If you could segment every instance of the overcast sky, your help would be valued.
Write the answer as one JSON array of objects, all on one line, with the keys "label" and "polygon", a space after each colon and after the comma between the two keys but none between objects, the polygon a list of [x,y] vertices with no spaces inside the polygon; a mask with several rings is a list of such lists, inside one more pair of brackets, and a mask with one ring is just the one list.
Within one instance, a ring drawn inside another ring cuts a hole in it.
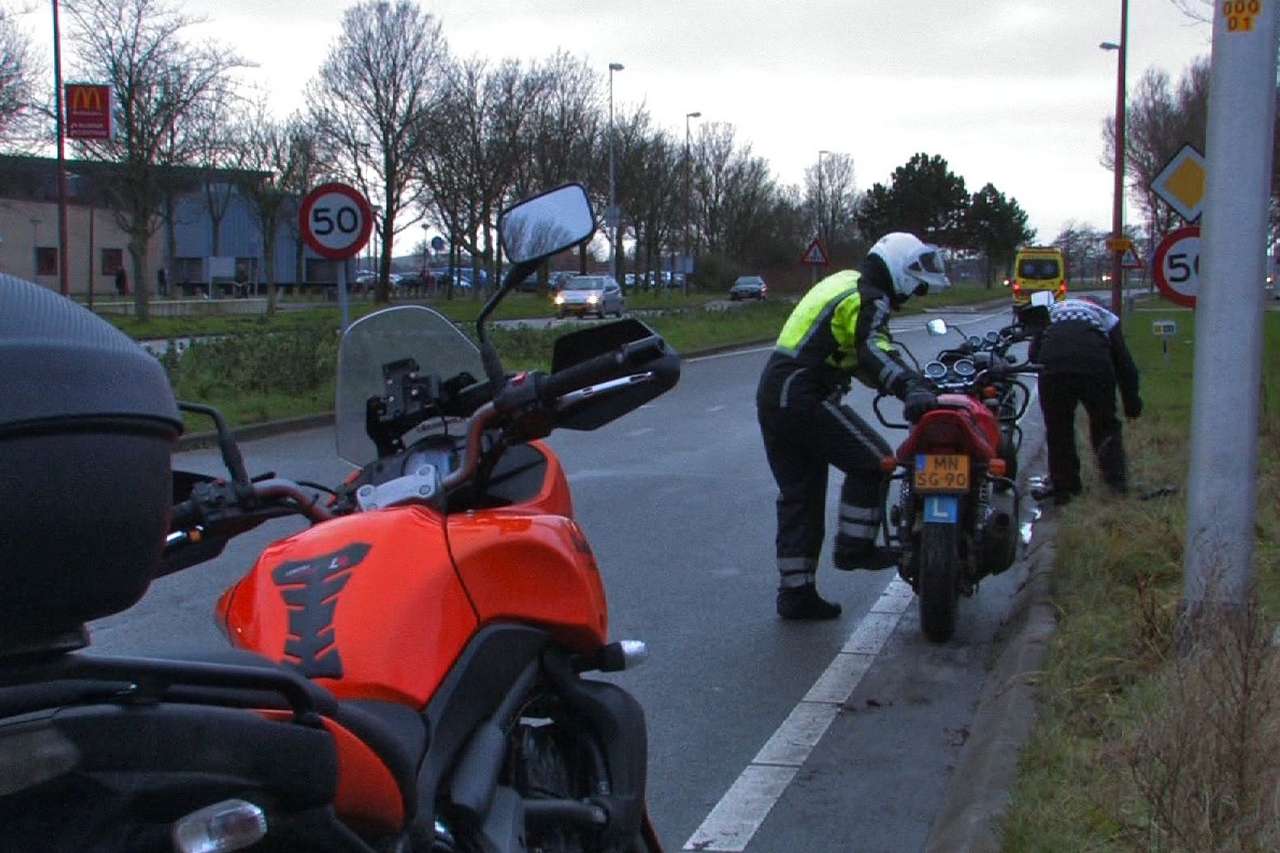
[{"label": "overcast sky", "polygon": [[[614,78],[615,107],[645,102],[658,122],[683,135],[685,113],[700,110],[703,121],[730,122],[784,183],[798,183],[822,149],[852,154],[859,190],[889,179],[892,170],[918,151],[944,156],[972,193],[988,182],[1020,201],[1043,242],[1053,239],[1066,219],[1110,228],[1111,174],[1100,165],[1102,120],[1114,111],[1116,55],[1097,46],[1119,38],[1119,0],[670,0],[437,0],[420,4],[439,18],[453,54],[544,59],[559,47],[586,58],[604,72],[611,61],[626,65]],[[315,72],[336,36],[345,0],[181,0],[184,12],[209,19],[197,32],[227,44],[259,67],[247,75],[266,88],[282,115],[301,105],[302,88]],[[1129,83],[1153,65],[1178,76],[1193,57],[1209,52],[1209,27],[1192,25],[1169,0],[1130,0]],[[44,48],[50,43],[45,5],[23,19]]]}]

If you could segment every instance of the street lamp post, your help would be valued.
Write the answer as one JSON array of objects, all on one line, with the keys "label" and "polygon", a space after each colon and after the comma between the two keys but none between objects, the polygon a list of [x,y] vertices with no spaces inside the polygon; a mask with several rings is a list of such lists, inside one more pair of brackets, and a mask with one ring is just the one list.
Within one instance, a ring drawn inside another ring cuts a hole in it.
[{"label": "street lamp post", "polygon": [[621,63],[611,62],[608,67],[609,71],[609,125],[608,134],[609,178],[609,205],[607,213],[610,232],[610,261],[611,272],[618,281],[622,279],[619,269],[619,254],[617,250],[620,220],[616,204],[615,185],[614,142],[613,73],[625,69]]},{"label": "street lamp post", "polygon": [[68,242],[67,237],[67,188],[64,141],[64,114],[62,105],[63,93],[61,66],[58,0],[52,0],[52,13],[54,49],[55,95],[57,150],[58,244],[58,263],[59,289],[62,296],[69,296],[69,283],[67,265]]},{"label": "street lamp post", "polygon": [[[1112,239],[1119,242],[1123,237],[1124,185],[1126,154],[1126,136],[1125,125],[1126,113],[1125,90],[1127,39],[1128,0],[1121,0],[1121,22],[1119,43],[1105,42],[1099,45],[1102,50],[1116,50],[1118,54],[1116,103],[1115,109],[1113,210]],[[1123,284],[1123,253],[1118,251],[1118,242],[1112,244],[1111,301],[1112,312],[1121,317]]]},{"label": "street lamp post", "polygon": [[702,117],[700,111],[686,113],[686,134],[684,154],[685,200],[685,267],[682,271],[684,275],[683,282],[683,290],[687,295],[688,287],[688,277],[692,270],[692,249],[690,232],[691,218],[691,171],[690,148],[690,119]]}]

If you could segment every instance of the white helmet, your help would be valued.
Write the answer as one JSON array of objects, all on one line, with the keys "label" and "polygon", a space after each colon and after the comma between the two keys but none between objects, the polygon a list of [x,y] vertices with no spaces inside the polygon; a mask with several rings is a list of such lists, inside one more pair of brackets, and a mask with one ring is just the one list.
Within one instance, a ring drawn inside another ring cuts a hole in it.
[{"label": "white helmet", "polygon": [[869,254],[877,256],[884,262],[891,276],[894,289],[899,297],[904,298],[914,295],[923,295],[930,290],[941,290],[950,287],[943,257],[937,246],[924,243],[912,234],[904,232],[892,232],[881,237],[872,247]]}]

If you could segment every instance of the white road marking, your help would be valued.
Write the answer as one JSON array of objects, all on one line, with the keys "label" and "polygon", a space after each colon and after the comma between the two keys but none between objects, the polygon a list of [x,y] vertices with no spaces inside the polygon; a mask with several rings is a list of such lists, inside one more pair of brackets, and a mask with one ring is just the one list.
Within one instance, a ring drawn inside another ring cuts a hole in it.
[{"label": "white road marking", "polygon": [[739,776],[683,847],[683,851],[721,851],[739,853],[745,849],[861,680],[869,670],[915,595],[905,582],[895,577],[888,585],[827,668]]},{"label": "white road marking", "polygon": [[718,405],[720,406],[715,406],[708,409],[707,410],[708,413],[714,413],[719,412],[724,410],[728,407],[724,405]]},{"label": "white road marking", "polygon": [[655,431],[655,428],[651,427],[644,427],[629,431],[626,435],[629,437],[638,437]]}]

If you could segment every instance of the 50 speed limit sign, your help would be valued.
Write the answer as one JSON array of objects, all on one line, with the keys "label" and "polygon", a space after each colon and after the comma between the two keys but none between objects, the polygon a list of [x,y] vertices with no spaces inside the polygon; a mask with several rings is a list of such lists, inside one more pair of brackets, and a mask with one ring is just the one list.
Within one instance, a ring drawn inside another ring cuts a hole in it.
[{"label": "50 speed limit sign", "polygon": [[1179,305],[1194,308],[1200,285],[1199,271],[1200,257],[1200,226],[1188,226],[1173,231],[1163,239],[1157,248],[1153,258],[1153,272],[1156,285],[1165,297]]},{"label": "50 speed limit sign", "polygon": [[373,223],[372,211],[364,196],[357,190],[342,183],[328,183],[311,190],[303,200],[299,213],[300,231],[306,243],[319,255],[329,260],[342,260],[356,255],[368,241]]}]

